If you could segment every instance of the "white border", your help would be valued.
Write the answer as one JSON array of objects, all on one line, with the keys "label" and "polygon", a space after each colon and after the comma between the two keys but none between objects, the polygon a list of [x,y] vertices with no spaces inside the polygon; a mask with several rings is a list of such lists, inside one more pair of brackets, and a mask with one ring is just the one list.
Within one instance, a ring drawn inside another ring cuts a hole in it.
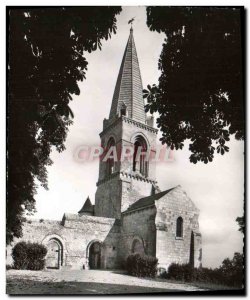
[{"label": "white border", "polygon": [[[64,5],[71,6],[76,5],[80,6],[87,5],[106,5],[143,6],[147,5],[188,6],[245,6],[247,11],[248,5],[248,1],[233,1],[211,0],[206,2],[204,1],[193,1],[189,2],[185,1],[180,1],[146,0],[142,1],[136,0],[108,1],[100,0],[80,0],[68,1],[62,0],[53,1],[49,0],[43,1],[39,1],[39,3],[35,3],[34,0],[19,1],[10,1],[4,0],[0,2],[0,17],[1,23],[0,30],[2,43],[0,48],[1,66],[1,74],[0,72],[1,80],[1,97],[2,95],[0,111],[0,143],[1,147],[0,164],[2,168],[0,177],[0,181],[1,216],[0,218],[1,222],[0,239],[2,242],[1,257],[0,261],[1,265],[0,289],[1,299],[7,299],[8,296],[5,293],[5,287],[6,283],[5,274],[5,206],[6,193],[5,182],[6,174],[5,176],[6,144],[6,69],[6,5],[25,6],[39,5],[46,6],[56,5],[59,6]],[[248,23],[246,22],[247,40],[249,29]],[[74,296],[67,296],[63,299],[73,299]],[[247,60],[246,73],[249,68],[249,60]],[[22,299],[32,299],[33,297],[24,296]],[[249,78],[248,76],[246,84],[248,87],[249,83]],[[249,276],[246,277],[248,278],[247,286],[249,289]],[[169,298],[180,298],[175,296],[176,297],[166,296]],[[213,299],[219,299],[220,297],[213,297]],[[89,298],[91,297],[84,296],[84,298]],[[157,298],[153,296],[149,298]],[[247,43],[246,54],[248,47]],[[247,15],[245,20],[247,21]]]}]

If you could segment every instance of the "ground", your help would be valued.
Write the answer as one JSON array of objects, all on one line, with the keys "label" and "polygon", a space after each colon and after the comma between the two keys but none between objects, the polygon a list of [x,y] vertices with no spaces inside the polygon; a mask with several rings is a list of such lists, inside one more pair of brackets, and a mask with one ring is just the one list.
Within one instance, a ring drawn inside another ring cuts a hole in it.
[{"label": "ground", "polygon": [[153,293],[189,291],[190,292],[203,290],[188,284],[172,283],[159,279],[143,279],[130,276],[121,271],[93,270],[57,270],[35,271],[13,270],[7,270],[7,294],[41,294],[69,294],[117,294],[140,293]]}]

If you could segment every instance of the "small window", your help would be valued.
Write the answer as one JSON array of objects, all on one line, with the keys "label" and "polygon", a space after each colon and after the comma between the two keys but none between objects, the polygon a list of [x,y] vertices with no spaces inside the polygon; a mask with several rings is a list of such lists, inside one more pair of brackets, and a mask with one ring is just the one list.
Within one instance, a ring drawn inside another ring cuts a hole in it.
[{"label": "small window", "polygon": [[[109,158],[107,161],[107,175],[110,175],[114,173],[115,169],[115,163],[114,158]],[[107,146],[107,150],[105,151],[109,152],[108,151],[111,147],[115,147],[115,140],[111,137],[108,142]]]},{"label": "small window", "polygon": [[120,112],[121,116],[126,116],[126,108],[121,108]]},{"label": "small window", "polygon": [[176,237],[183,237],[183,221],[182,217],[178,217],[176,223]]}]

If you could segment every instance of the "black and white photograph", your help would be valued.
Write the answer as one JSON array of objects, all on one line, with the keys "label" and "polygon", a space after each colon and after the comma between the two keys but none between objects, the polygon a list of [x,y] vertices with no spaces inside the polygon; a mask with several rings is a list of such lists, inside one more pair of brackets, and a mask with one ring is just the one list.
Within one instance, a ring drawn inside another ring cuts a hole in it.
[{"label": "black and white photograph", "polygon": [[6,6],[6,273],[6,294],[11,295],[197,295],[246,295],[245,204],[246,78],[246,10],[244,6],[168,6],[167,2],[161,5],[119,6],[98,5],[68,6]]}]

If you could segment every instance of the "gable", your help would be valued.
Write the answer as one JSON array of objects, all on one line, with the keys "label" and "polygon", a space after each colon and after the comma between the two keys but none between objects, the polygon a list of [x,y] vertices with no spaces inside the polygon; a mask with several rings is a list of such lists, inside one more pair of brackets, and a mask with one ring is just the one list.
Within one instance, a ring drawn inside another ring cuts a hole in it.
[{"label": "gable", "polygon": [[180,210],[194,213],[199,214],[199,210],[187,194],[182,188],[179,184],[178,186],[172,189],[167,193],[161,197],[156,201],[155,202],[157,209],[164,209],[162,208],[168,209],[172,211],[176,211]]},{"label": "gable", "polygon": [[143,208],[147,206],[154,205],[156,200],[160,199],[161,198],[172,190],[173,189],[169,189],[149,196],[148,197],[144,197],[136,201],[136,202],[129,206],[128,211],[132,210],[139,209]]}]

